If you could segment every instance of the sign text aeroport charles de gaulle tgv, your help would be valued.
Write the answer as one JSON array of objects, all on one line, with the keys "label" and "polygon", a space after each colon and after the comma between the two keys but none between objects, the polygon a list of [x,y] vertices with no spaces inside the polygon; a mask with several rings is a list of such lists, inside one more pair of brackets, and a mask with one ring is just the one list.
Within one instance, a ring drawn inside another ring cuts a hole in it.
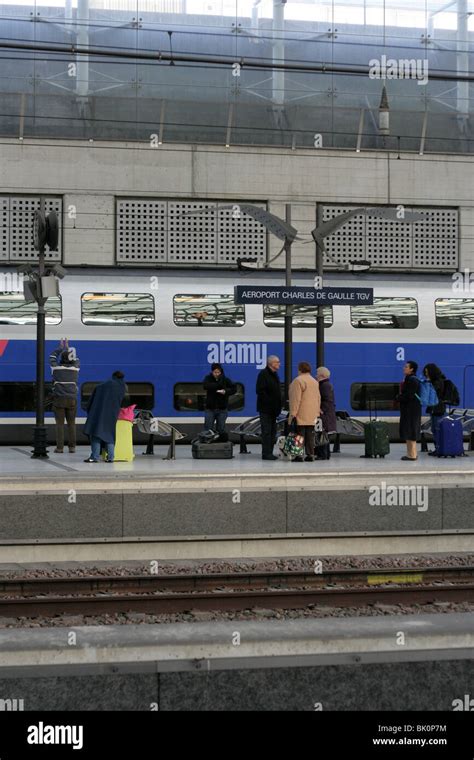
[{"label": "sign text aeroport charles de gaulle tgv", "polygon": [[236,304],[272,304],[295,305],[333,305],[373,305],[373,288],[329,287],[320,288],[297,286],[271,286],[247,285],[234,287],[234,299]]}]

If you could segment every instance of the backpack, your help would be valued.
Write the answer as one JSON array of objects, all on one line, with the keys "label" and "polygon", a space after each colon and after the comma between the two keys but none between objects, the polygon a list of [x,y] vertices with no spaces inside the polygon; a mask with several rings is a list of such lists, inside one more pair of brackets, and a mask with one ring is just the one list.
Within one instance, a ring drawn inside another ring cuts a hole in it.
[{"label": "backpack", "polygon": [[458,406],[460,403],[460,397],[458,389],[452,381],[448,379],[444,380],[443,394],[443,398],[442,400],[451,406]]},{"label": "backpack", "polygon": [[430,381],[424,379],[420,379],[420,395],[416,394],[422,406],[427,406],[431,407],[436,406],[439,402],[439,400],[435,389]]}]

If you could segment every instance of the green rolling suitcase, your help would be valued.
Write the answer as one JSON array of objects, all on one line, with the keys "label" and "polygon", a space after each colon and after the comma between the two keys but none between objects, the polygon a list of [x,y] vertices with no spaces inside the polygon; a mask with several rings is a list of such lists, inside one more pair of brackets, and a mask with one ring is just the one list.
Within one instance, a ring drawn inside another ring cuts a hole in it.
[{"label": "green rolling suitcase", "polygon": [[365,451],[364,457],[367,458],[385,457],[390,452],[389,429],[387,423],[377,421],[376,416],[376,410],[372,421],[372,412],[369,404],[370,421],[364,425]]}]

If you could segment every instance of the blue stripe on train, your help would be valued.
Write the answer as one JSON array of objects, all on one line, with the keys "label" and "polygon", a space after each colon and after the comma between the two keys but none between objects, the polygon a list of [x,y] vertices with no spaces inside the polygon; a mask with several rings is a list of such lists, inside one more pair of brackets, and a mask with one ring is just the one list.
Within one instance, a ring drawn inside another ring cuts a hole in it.
[{"label": "blue stripe on train", "polygon": [[[106,380],[115,369],[121,369],[129,382],[149,382],[155,385],[155,414],[168,417],[183,416],[173,408],[173,389],[176,382],[200,382],[208,370],[211,361],[224,359],[226,373],[235,381],[241,382],[245,387],[246,406],[234,416],[251,416],[256,413],[254,392],[256,376],[266,357],[271,354],[284,355],[282,342],[244,341],[207,342],[199,341],[174,342],[170,341],[78,341],[74,343],[81,362],[80,383]],[[468,365],[474,362],[472,344],[407,344],[399,343],[327,343],[325,364],[331,369],[338,408],[350,409],[350,385],[355,382],[399,382],[402,378],[403,359],[397,360],[402,347],[405,351],[405,359],[415,359],[422,368],[427,362],[435,362],[459,386],[464,406],[474,406],[474,367]],[[10,340],[0,362],[0,381],[33,381],[35,377],[35,342]],[[294,375],[298,361],[307,360],[315,367],[315,344],[295,343],[293,347],[293,363]],[[55,342],[47,341],[46,356],[57,346]],[[252,363],[238,363],[240,346],[241,359],[253,359]],[[201,412],[184,412],[189,416],[201,417]],[[18,413],[0,413],[4,417],[16,417]],[[49,367],[45,378],[50,379]],[[28,412],[20,416],[32,417]],[[283,368],[279,374],[283,380]]]}]

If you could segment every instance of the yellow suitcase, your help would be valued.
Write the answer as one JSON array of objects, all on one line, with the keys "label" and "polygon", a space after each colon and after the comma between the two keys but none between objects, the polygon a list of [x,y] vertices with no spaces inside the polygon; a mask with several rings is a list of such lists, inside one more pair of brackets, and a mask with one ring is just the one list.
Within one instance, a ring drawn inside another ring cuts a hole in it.
[{"label": "yellow suitcase", "polygon": [[124,420],[118,420],[116,424],[116,439],[115,446],[114,461],[121,461],[130,462],[134,460],[133,443],[133,426],[132,422]]}]

